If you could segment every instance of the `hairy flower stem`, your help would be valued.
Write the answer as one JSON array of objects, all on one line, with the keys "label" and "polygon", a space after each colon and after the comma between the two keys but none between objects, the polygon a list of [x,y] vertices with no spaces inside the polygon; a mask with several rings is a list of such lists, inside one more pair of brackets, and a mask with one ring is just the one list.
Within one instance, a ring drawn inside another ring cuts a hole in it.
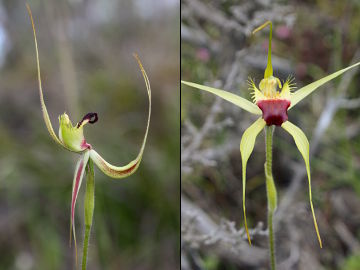
[{"label": "hairy flower stem", "polygon": [[271,269],[274,270],[276,270],[276,266],[275,249],[274,237],[273,224],[273,213],[270,209],[268,212],[268,221],[269,239],[270,258]]},{"label": "hairy flower stem", "polygon": [[90,159],[86,168],[86,182],[85,205],[85,233],[83,246],[82,269],[82,270],[86,270],[87,257],[89,241],[90,233],[92,224],[94,207],[94,195],[95,187],[94,176],[93,161]]},{"label": "hairy flower stem", "polygon": [[85,229],[85,234],[83,246],[83,250],[82,265],[82,270],[86,270],[87,258],[88,248],[89,242],[89,238],[91,227],[92,226],[86,226]]},{"label": "hairy flower stem", "polygon": [[273,215],[276,209],[277,205],[277,194],[272,173],[272,138],[274,130],[274,126],[266,126],[265,129],[266,154],[266,162],[264,165],[265,169],[266,183],[267,190],[268,210],[268,221],[269,239],[270,259],[271,269],[276,270],[275,247],[274,237],[273,224]]}]

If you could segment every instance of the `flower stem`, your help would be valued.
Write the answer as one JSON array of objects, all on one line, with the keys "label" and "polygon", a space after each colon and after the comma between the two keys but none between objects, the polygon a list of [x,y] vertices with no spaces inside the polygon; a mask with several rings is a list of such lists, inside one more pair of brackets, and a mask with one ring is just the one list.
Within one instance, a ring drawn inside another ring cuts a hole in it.
[{"label": "flower stem", "polygon": [[265,129],[266,151],[266,162],[264,166],[265,167],[266,185],[267,189],[268,211],[268,221],[269,239],[270,259],[271,269],[276,270],[275,246],[273,226],[273,215],[276,209],[277,205],[277,194],[272,173],[272,139],[274,128],[273,126],[266,126]]},{"label": "flower stem", "polygon": [[273,213],[274,212],[270,211],[268,213],[268,220],[269,238],[270,258],[271,270],[276,270],[276,266],[275,249],[274,235],[273,228]]}]

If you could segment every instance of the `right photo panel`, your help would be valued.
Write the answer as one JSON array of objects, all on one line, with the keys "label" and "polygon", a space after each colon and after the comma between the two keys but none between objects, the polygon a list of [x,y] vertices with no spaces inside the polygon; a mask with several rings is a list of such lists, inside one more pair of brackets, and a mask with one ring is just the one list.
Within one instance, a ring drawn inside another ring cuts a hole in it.
[{"label": "right photo panel", "polygon": [[360,73],[360,4],[356,1],[278,1],[182,0],[181,6],[181,270],[256,270],[260,269],[305,270],[360,270]]}]

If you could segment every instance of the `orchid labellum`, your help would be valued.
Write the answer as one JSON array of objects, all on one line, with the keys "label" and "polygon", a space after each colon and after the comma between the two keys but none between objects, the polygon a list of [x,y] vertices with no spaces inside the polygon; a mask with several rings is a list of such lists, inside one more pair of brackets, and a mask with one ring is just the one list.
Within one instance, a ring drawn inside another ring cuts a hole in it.
[{"label": "orchid labellum", "polygon": [[[243,134],[240,144],[240,149],[242,161],[243,204],[244,219],[244,223],[249,243],[251,242],[246,220],[245,199],[246,175],[246,168],[247,162],[254,148],[255,141],[258,134],[265,128],[277,126],[281,127],[285,130],[292,136],[299,151],[304,159],[307,173],[309,189],[309,199],[315,228],[320,247],[322,247],[322,243],[315,215],[312,201],[310,168],[309,155],[309,143],[305,135],[301,129],[288,120],[288,113],[294,106],[320,87],[327,82],[337,77],[347,71],[360,65],[360,62],[354,64],[309,84],[295,91],[295,85],[290,77],[283,84],[273,73],[271,57],[272,23],[268,21],[253,31],[254,33],[269,25],[270,29],[268,56],[267,66],[265,70],[264,77],[257,87],[252,79],[249,80],[249,88],[252,92],[253,102],[247,100],[235,94],[222,90],[186,81],[181,82],[188,86],[209,92],[223,99],[228,101],[245,110],[253,114],[260,116]],[[270,162],[268,162],[268,155],[265,167],[265,172],[266,178],[271,180],[267,186],[269,205],[269,209],[273,212],[276,208],[276,190],[272,180],[271,167],[271,152],[270,155]],[[271,134],[266,140],[267,144],[272,142]],[[272,150],[270,145],[269,151]]]},{"label": "orchid labellum", "polygon": [[[137,55],[134,54],[144,79],[147,91],[149,103],[148,115],[145,134],[143,140],[140,150],[136,158],[125,166],[115,166],[109,163],[97,153],[94,149],[86,140],[83,133],[84,126],[89,123],[94,124],[98,119],[97,113],[92,112],[85,115],[81,121],[73,125],[68,115],[65,113],[59,117],[59,133],[57,137],[51,123],[44,100],[42,87],[39,58],[38,47],[35,28],[31,11],[27,4],[28,12],[31,20],[34,37],[38,77],[40,101],[45,124],[53,140],[59,145],[72,152],[80,154],[80,157],[76,165],[72,188],[71,211],[71,215],[70,228],[74,236],[75,250],[77,250],[76,245],[75,223],[74,220],[75,207],[77,198],[84,174],[86,175],[85,212],[85,232],[82,265],[82,269],[86,269],[87,252],[91,227],[92,223],[94,207],[94,174],[93,163],[95,163],[100,170],[107,175],[113,178],[124,178],[130,176],[138,169],[143,155],[149,128],[151,112],[151,90],[148,77]],[[71,242],[71,232],[70,234],[70,244]]]}]

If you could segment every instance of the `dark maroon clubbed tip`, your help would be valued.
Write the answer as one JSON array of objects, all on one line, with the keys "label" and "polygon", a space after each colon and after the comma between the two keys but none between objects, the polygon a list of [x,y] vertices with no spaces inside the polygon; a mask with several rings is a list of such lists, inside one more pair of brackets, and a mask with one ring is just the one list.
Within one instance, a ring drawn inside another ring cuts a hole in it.
[{"label": "dark maroon clubbed tip", "polygon": [[285,122],[288,120],[288,116],[287,109],[288,109],[290,105],[290,101],[285,99],[270,99],[266,100],[261,100],[257,102],[258,107],[261,109],[262,113],[262,117],[265,121],[268,126],[274,125],[279,126],[280,126]]},{"label": "dark maroon clubbed tip", "polygon": [[77,123],[77,127],[78,129],[85,120],[89,120],[89,123],[92,124],[98,121],[98,117],[97,113],[91,112],[89,114],[88,112],[78,124]]}]

